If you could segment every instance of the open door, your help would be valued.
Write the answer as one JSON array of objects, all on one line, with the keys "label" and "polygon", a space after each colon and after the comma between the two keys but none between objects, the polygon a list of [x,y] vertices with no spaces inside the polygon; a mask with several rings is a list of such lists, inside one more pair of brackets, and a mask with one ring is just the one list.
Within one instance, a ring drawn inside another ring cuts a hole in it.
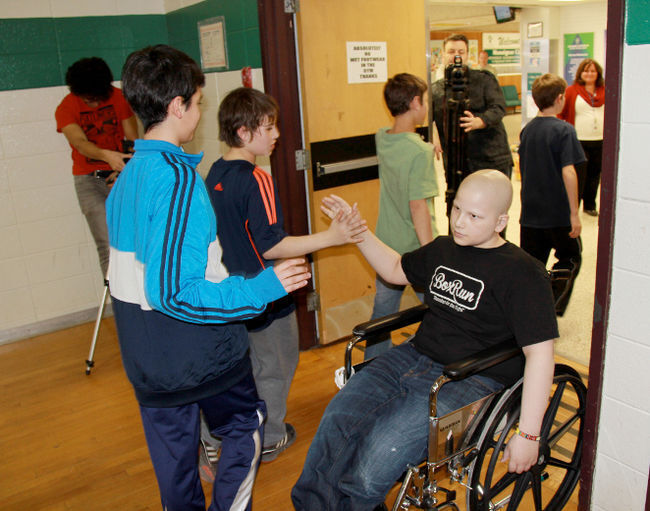
[{"label": "open door", "polygon": [[[326,229],[329,222],[319,210],[321,198],[333,192],[351,203],[357,202],[362,213],[373,230],[378,214],[379,185],[374,157],[374,134],[379,128],[393,124],[383,99],[384,81],[368,83],[349,83],[347,42],[385,43],[385,54],[388,78],[400,72],[409,72],[426,80],[427,70],[425,9],[423,0],[377,0],[370,2],[355,0],[328,0],[327,2],[309,1],[301,2],[296,18],[305,144],[312,158],[308,181],[312,233]],[[369,319],[373,303],[375,274],[354,246],[336,247],[321,251],[314,256],[314,278],[320,304],[318,319],[321,344],[328,343],[350,334],[353,326]]]}]

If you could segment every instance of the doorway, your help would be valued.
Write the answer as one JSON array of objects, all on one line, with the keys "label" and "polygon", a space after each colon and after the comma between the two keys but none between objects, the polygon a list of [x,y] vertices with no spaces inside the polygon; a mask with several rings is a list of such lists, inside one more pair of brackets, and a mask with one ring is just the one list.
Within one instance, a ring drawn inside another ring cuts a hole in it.
[{"label": "doorway", "polygon": [[[601,184],[601,207],[598,225],[597,258],[595,272],[594,312],[589,362],[588,403],[585,438],[580,489],[580,509],[588,510],[591,491],[602,386],[605,336],[606,332],[611,278],[614,206],[616,194],[616,180],[619,140],[619,99],[622,58],[625,2],[609,2],[607,12],[606,109],[603,169]],[[279,182],[298,183],[301,179],[296,179],[295,150],[303,148],[301,137],[294,132],[302,123],[300,90],[293,85],[299,83],[294,35],[294,14],[285,11],[285,2],[281,0],[258,0],[264,76],[267,91],[278,98],[285,94],[286,100],[280,100],[283,122],[292,127],[294,134],[293,142],[282,147],[274,152],[273,168]],[[298,227],[293,232],[299,234],[307,232],[308,209],[303,186],[292,186],[280,193],[283,204],[291,204],[292,208],[287,208],[287,222]],[[314,345],[318,342],[313,312],[307,315],[310,326],[303,331],[301,323],[301,349]],[[305,311],[309,308],[305,303],[299,306]]]}]

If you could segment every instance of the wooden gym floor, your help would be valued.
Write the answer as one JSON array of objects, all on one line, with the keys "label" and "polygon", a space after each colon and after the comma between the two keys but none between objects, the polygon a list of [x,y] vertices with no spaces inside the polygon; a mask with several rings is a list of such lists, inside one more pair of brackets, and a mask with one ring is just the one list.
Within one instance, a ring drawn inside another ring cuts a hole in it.
[{"label": "wooden gym floor", "polygon": [[[122,368],[113,318],[103,319],[95,355],[96,364],[90,376],[85,375],[85,364],[93,328],[91,323],[22,341],[0,346],[0,406],[2,413],[0,420],[0,508],[6,511],[45,510],[160,510],[160,503],[156,481],[149,459],[136,401]],[[300,474],[306,453],[326,405],[337,391],[333,381],[333,371],[342,365],[345,345],[341,343],[303,352],[290,394],[288,419],[297,429],[297,443],[271,463],[261,465],[254,489],[253,508],[259,511],[291,510],[290,490]],[[573,501],[564,509],[577,510],[576,492]],[[459,486],[459,503],[463,509],[464,494]],[[586,368],[569,363],[584,374]],[[203,485],[209,495],[209,485]]]}]

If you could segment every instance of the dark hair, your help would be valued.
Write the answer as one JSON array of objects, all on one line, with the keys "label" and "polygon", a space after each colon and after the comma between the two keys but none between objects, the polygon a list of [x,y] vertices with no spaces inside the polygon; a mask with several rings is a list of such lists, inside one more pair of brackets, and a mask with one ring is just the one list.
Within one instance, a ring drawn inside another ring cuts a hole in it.
[{"label": "dark hair", "polygon": [[461,34],[453,34],[444,39],[443,46],[443,50],[448,42],[453,41],[463,41],[468,49],[469,47],[468,39],[465,35]]},{"label": "dark hair", "polygon": [[107,99],[111,96],[113,76],[110,69],[104,60],[98,57],[90,57],[81,59],[72,64],[67,70],[65,80],[72,94],[82,97],[86,97],[102,101]]},{"label": "dark hair", "polygon": [[242,147],[244,143],[236,132],[242,126],[252,133],[264,122],[265,118],[272,122],[277,120],[279,109],[277,102],[271,96],[251,88],[241,87],[231,91],[221,102],[218,113],[219,131],[219,138],[230,147]]},{"label": "dark hair", "polygon": [[565,92],[568,83],[558,75],[547,73],[535,79],[532,86],[532,95],[535,103],[540,110],[543,110],[552,106],[559,95]]},{"label": "dark hair", "polygon": [[581,77],[582,72],[592,63],[595,67],[598,75],[596,81],[595,86],[600,87],[604,86],[603,70],[600,64],[596,61],[590,58],[582,60],[576,71],[574,82],[574,84],[585,85],[584,81]]},{"label": "dark hair", "polygon": [[184,104],[189,108],[191,98],[205,83],[205,76],[195,61],[183,52],[163,44],[147,47],[132,53],[128,56],[122,71],[122,87],[124,95],[130,105],[142,122],[146,132],[166,119],[168,106],[175,97],[181,96]]},{"label": "dark hair", "polygon": [[409,110],[409,106],[414,97],[420,97],[422,99],[428,88],[426,83],[420,78],[408,73],[400,73],[391,78],[386,82],[383,92],[385,101],[391,115],[395,116],[403,114]]}]

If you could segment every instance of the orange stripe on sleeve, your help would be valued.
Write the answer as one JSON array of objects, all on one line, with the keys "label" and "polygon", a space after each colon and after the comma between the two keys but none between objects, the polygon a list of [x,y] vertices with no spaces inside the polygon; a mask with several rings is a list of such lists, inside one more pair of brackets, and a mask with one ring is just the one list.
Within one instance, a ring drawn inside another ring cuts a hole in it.
[{"label": "orange stripe on sleeve", "polygon": [[253,175],[257,182],[262,200],[266,211],[268,221],[270,225],[274,223],[273,218],[273,214],[270,206],[265,184],[263,182],[263,178],[256,172],[257,168],[253,173]]},{"label": "orange stripe on sleeve", "polygon": [[[258,167],[256,167],[253,172],[254,175],[259,184],[261,193],[265,199],[265,205],[267,208],[267,214],[269,214],[269,223],[272,224],[277,223],[277,214],[275,200],[273,181],[271,176]],[[261,192],[263,188],[264,192]]]}]

